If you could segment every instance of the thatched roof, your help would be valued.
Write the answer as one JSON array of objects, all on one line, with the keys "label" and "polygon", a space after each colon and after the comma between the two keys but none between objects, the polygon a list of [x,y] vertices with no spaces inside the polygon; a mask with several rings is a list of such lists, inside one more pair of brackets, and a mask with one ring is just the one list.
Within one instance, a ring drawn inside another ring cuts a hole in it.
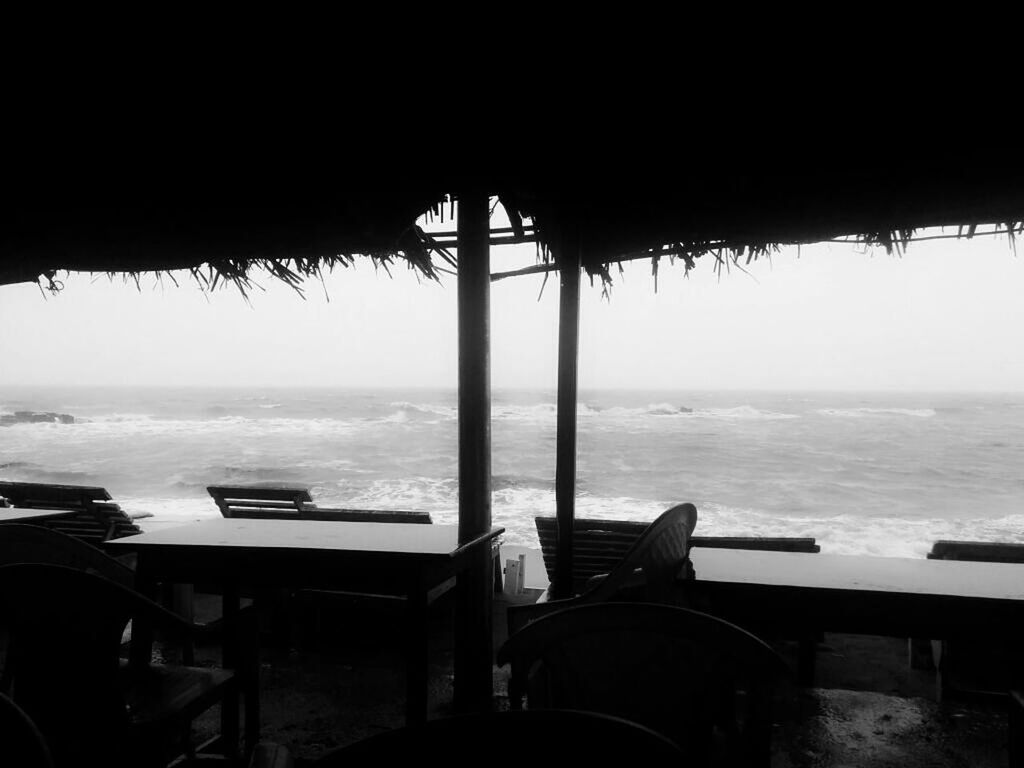
[{"label": "thatched roof", "polygon": [[439,258],[431,239],[415,223],[426,212],[448,219],[453,199],[469,188],[499,196],[517,231],[524,217],[530,219],[543,257],[557,259],[567,236],[578,239],[588,271],[602,275],[616,259],[663,254],[680,256],[690,266],[703,254],[757,255],[777,245],[815,242],[848,236],[886,245],[905,240],[922,227],[948,226],[969,235],[978,224],[1018,231],[1024,218],[1024,168],[1003,163],[940,160],[896,163],[837,157],[786,155],[783,162],[756,156],[706,159],[701,154],[662,156],[652,153],[647,161],[562,164],[491,172],[453,173],[448,169],[377,167],[336,157],[313,166],[255,160],[247,166],[200,162],[131,165],[127,158],[81,167],[58,164],[40,172],[30,166],[4,187],[4,221],[0,229],[0,283],[59,280],[61,271],[136,272],[190,269],[204,280],[241,279],[258,264],[290,282],[361,255],[408,264],[430,277]]}]

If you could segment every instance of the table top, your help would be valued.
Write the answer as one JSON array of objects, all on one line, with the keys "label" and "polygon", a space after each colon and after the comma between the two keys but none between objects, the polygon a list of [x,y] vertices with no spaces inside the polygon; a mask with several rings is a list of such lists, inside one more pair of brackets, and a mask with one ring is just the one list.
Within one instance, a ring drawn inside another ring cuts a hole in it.
[{"label": "table top", "polygon": [[0,523],[30,522],[34,520],[50,519],[73,516],[79,513],[81,510],[19,508],[15,507],[9,508],[4,507],[0,509]]},{"label": "table top", "polygon": [[498,527],[459,547],[457,525],[349,522],[305,520],[232,519],[214,518],[117,539],[104,543],[109,549],[141,551],[150,548],[195,547],[225,549],[262,549],[302,551],[371,552],[433,556],[452,556],[469,546],[494,538],[505,530]]},{"label": "table top", "polygon": [[694,547],[690,553],[698,581],[769,586],[844,590],[1017,600],[1024,600],[1024,564],[1016,564],[865,556],[744,550]]}]

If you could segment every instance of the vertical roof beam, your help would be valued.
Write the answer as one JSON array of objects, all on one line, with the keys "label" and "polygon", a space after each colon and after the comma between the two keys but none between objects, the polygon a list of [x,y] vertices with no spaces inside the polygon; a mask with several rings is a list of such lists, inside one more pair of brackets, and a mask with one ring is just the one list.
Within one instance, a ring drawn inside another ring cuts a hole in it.
[{"label": "vertical roof beam", "polygon": [[556,510],[557,552],[552,597],[567,598],[572,595],[573,575],[573,533],[575,513],[579,322],[581,263],[581,251],[579,239],[575,234],[561,237],[561,251],[555,256],[560,265],[560,292],[558,370],[556,471]]},{"label": "vertical roof beam", "polygon": [[[458,315],[459,513],[459,541],[464,544],[492,528],[491,494],[491,468],[490,319],[489,196],[484,192],[469,189],[458,196]],[[482,548],[477,559],[459,576],[456,589],[457,617],[454,654],[455,676],[455,708],[461,712],[487,711],[493,706],[493,661],[492,608],[494,581],[490,551]]]}]

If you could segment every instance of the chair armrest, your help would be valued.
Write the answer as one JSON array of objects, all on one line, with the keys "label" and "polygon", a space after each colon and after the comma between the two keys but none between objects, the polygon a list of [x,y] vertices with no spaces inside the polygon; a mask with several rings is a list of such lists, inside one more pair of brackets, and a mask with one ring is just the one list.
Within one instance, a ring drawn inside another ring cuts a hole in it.
[{"label": "chair armrest", "polygon": [[235,660],[234,667],[250,671],[258,668],[258,646],[259,624],[256,606],[251,604],[239,609],[229,620],[221,619],[208,624],[191,624],[191,636],[188,645],[184,647],[186,664],[193,664],[196,643],[219,643],[222,647],[236,640],[234,644],[240,656]]},{"label": "chair armrest", "polygon": [[[225,644],[228,640],[228,633],[234,632],[240,640],[237,647],[246,656],[238,662],[243,666],[250,667],[256,657],[257,617],[254,606],[248,606],[239,610],[229,621],[219,622],[215,625],[202,625],[191,622],[138,593],[132,592],[134,601],[133,620],[143,623],[149,630],[159,633],[163,639],[171,641],[181,646],[185,663],[190,665],[194,663],[194,654],[195,644],[198,639],[216,639]],[[250,642],[243,642],[246,637],[254,639]]]},{"label": "chair armrest", "polygon": [[681,563],[672,584],[659,585],[658,594],[653,594],[647,577],[641,567],[628,574],[599,574],[590,578],[586,583],[586,590],[579,596],[582,602],[598,602],[626,600],[645,600],[654,602],[675,601],[674,595],[677,588],[695,577],[691,561],[687,558],[685,562]]},{"label": "chair armrest", "polygon": [[255,604],[249,604],[240,607],[231,619],[220,618],[205,624],[191,623],[193,639],[204,641],[216,641],[222,639],[230,630],[233,625],[242,630],[249,628],[258,629],[258,618]]},{"label": "chair armrest", "polygon": [[546,615],[578,604],[577,599],[567,600],[549,600],[518,605],[509,605],[507,609],[507,630],[510,637],[530,623]]}]

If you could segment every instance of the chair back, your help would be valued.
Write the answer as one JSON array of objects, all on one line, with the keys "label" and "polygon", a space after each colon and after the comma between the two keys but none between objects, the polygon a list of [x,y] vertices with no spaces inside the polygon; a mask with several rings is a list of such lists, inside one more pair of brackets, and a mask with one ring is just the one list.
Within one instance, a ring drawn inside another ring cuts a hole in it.
[{"label": "chair back", "polygon": [[129,731],[131,712],[121,688],[121,641],[126,624],[133,618],[144,621],[168,614],[160,607],[121,585],[93,573],[67,567],[35,563],[0,565],[0,614],[15,652],[5,659],[4,678],[9,686],[7,692],[37,725],[52,750],[56,765],[74,764],[115,766],[130,765],[136,746]]},{"label": "chair back", "polygon": [[614,757],[640,759],[653,765],[686,765],[684,752],[663,736],[642,725],[611,716],[592,712],[557,710],[529,710],[484,713],[431,720],[422,725],[405,727],[375,735],[329,754],[316,761],[315,768],[377,768],[381,765],[485,765],[491,768],[522,768],[525,762],[561,765],[607,765]]},{"label": "chair back", "polygon": [[111,580],[127,588],[133,588],[135,580],[134,572],[120,561],[106,554],[101,550],[74,537],[41,526],[20,524],[7,524],[0,528],[0,566],[21,563],[44,563],[64,566],[92,572]]},{"label": "chair back", "polygon": [[[0,566],[29,563],[40,563],[62,566],[95,573],[127,588],[134,588],[135,574],[130,568],[91,545],[77,538],[52,530],[34,525],[6,524],[0,528]],[[15,660],[19,652],[18,641],[12,639],[7,643],[6,662],[0,673],[0,690],[8,690],[10,686],[10,676],[16,665]],[[0,627],[4,619],[0,617]]]},{"label": "chair back", "polygon": [[5,695],[0,694],[0,755],[3,759],[3,764],[20,768],[54,768],[49,749],[39,729],[23,710]]},{"label": "chair back", "polygon": [[[681,604],[686,600],[682,587],[685,580],[693,577],[693,570],[689,558],[689,541],[697,520],[697,511],[693,504],[683,503],[672,507],[664,512],[635,538],[608,571],[593,576],[585,583],[573,582],[582,591],[574,597],[542,601],[534,604],[509,605],[507,612],[507,630],[510,635],[520,630],[525,624],[549,613],[582,604],[627,600]],[[589,551],[580,554],[585,561],[589,559]]]},{"label": "chair back", "polygon": [[538,618],[508,639],[498,653],[498,664],[512,666],[509,687],[510,706],[518,710],[526,699],[529,708],[579,709],[604,713],[641,723],[668,737],[694,757],[694,765],[703,765],[714,758],[746,765],[768,765],[770,753],[772,690],[788,670],[780,657],[762,641],[741,628],[709,615],[669,605],[613,602],[573,607]]},{"label": "chair back", "polygon": [[652,522],[626,552],[614,569],[580,597],[587,602],[601,602],[616,599],[627,590],[638,589],[643,599],[659,602],[671,602],[677,599],[678,580],[692,577],[692,568],[689,562],[689,539],[697,523],[697,510],[693,504],[683,503],[670,508]]},{"label": "chair back", "polygon": [[[578,517],[574,522],[573,537],[573,575],[574,591],[578,593],[584,590],[587,581],[595,576],[608,573],[614,569],[649,526],[647,522],[632,520],[608,520]],[[813,537],[713,536],[689,536],[689,546],[817,553],[821,549]],[[534,520],[549,582],[554,580],[557,557],[557,519],[553,516],[536,516]]]}]

